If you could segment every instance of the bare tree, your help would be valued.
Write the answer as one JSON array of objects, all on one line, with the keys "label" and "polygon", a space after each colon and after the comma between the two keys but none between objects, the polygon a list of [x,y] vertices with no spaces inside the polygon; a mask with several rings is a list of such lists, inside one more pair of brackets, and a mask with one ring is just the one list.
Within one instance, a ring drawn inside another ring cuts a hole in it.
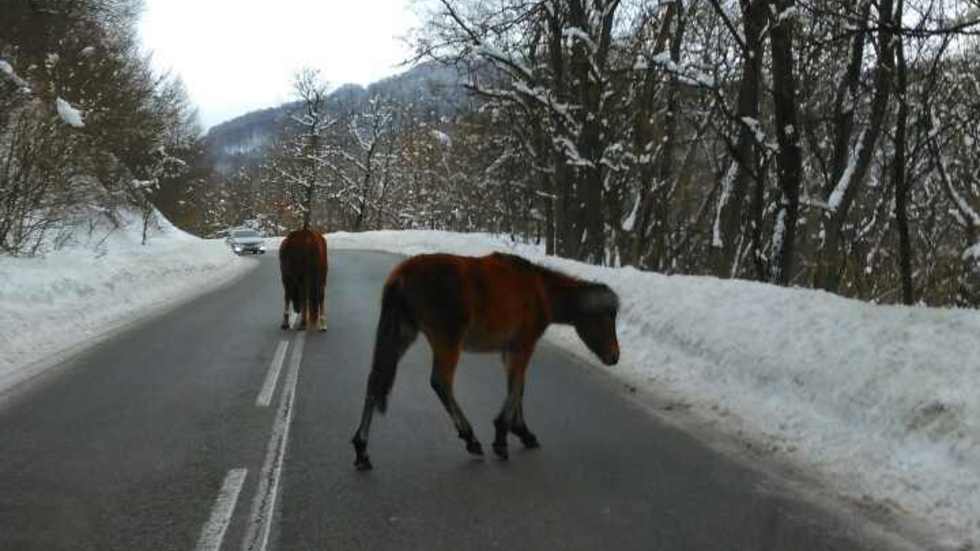
[{"label": "bare tree", "polygon": [[327,118],[326,109],[328,86],[321,78],[318,69],[304,68],[294,77],[293,88],[301,103],[301,112],[293,116],[293,120],[302,127],[302,138],[305,142],[296,152],[306,166],[305,174],[290,174],[293,181],[301,188],[303,217],[303,229],[310,226],[317,190],[325,186],[322,181],[323,153],[322,133],[336,121]]}]

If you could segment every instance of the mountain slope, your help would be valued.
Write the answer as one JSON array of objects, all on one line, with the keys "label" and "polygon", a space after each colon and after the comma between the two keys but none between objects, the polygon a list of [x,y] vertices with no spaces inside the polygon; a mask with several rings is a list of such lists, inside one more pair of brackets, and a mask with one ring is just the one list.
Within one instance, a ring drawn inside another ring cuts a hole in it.
[{"label": "mountain slope", "polygon": [[[345,84],[337,88],[329,95],[327,110],[334,116],[360,111],[371,97],[382,96],[398,106],[413,108],[426,117],[439,118],[454,115],[467,100],[462,87],[464,76],[456,69],[431,63],[420,64],[402,73],[371,84],[366,88],[356,84]],[[251,112],[212,127],[205,138],[208,152],[217,171],[229,174],[263,157],[265,148],[279,135],[292,127],[291,114],[299,108],[299,102],[290,102],[279,106]]]}]

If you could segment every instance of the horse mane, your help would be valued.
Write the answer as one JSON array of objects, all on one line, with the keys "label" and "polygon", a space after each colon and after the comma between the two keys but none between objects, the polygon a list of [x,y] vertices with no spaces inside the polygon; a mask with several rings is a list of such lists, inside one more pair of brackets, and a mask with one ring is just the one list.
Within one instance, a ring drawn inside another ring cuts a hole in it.
[{"label": "horse mane", "polygon": [[519,269],[528,272],[541,276],[546,282],[552,282],[564,287],[578,287],[591,284],[591,283],[570,275],[564,273],[532,262],[521,256],[505,253],[495,252],[493,255],[508,261]]},{"label": "horse mane", "polygon": [[587,281],[532,262],[520,256],[506,253],[496,252],[492,255],[505,259],[520,269],[540,276],[546,284],[552,284],[562,292],[572,310],[585,314],[595,314],[605,312],[617,312],[619,308],[619,296],[607,285],[602,283]]}]

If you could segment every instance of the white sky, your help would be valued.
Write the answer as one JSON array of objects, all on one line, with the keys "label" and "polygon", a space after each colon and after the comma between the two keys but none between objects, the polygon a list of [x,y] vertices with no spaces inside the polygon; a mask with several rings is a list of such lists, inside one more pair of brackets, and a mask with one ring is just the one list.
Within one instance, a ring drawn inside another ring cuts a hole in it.
[{"label": "white sky", "polygon": [[364,85],[404,70],[396,65],[411,53],[402,39],[417,22],[409,7],[410,0],[145,0],[146,9],[139,27],[145,48],[153,52],[154,63],[160,70],[170,70],[181,76],[206,128],[253,110],[275,106],[290,100],[292,77],[300,67],[311,66],[321,70],[321,76],[333,86],[351,82]]}]

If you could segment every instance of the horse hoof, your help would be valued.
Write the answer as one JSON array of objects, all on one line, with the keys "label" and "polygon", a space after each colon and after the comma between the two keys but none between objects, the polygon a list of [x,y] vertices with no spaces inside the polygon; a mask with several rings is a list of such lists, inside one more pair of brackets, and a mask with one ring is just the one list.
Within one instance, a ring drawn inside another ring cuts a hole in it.
[{"label": "horse hoof", "polygon": [[288,322],[280,326],[282,330],[288,330],[289,328]]},{"label": "horse hoof", "polygon": [[502,460],[508,460],[509,458],[508,448],[506,443],[501,444],[493,443],[493,449],[496,455]]},{"label": "horse hoof", "polygon": [[525,448],[532,449],[540,448],[540,444],[535,435],[530,435],[525,438],[521,438],[523,444]]},{"label": "horse hoof", "polygon": [[482,447],[479,441],[473,440],[466,443],[466,450],[471,454],[479,456],[483,456],[484,454]]},{"label": "horse hoof", "polygon": [[367,456],[359,457],[355,460],[355,466],[357,470],[361,471],[372,470],[373,466]]}]

